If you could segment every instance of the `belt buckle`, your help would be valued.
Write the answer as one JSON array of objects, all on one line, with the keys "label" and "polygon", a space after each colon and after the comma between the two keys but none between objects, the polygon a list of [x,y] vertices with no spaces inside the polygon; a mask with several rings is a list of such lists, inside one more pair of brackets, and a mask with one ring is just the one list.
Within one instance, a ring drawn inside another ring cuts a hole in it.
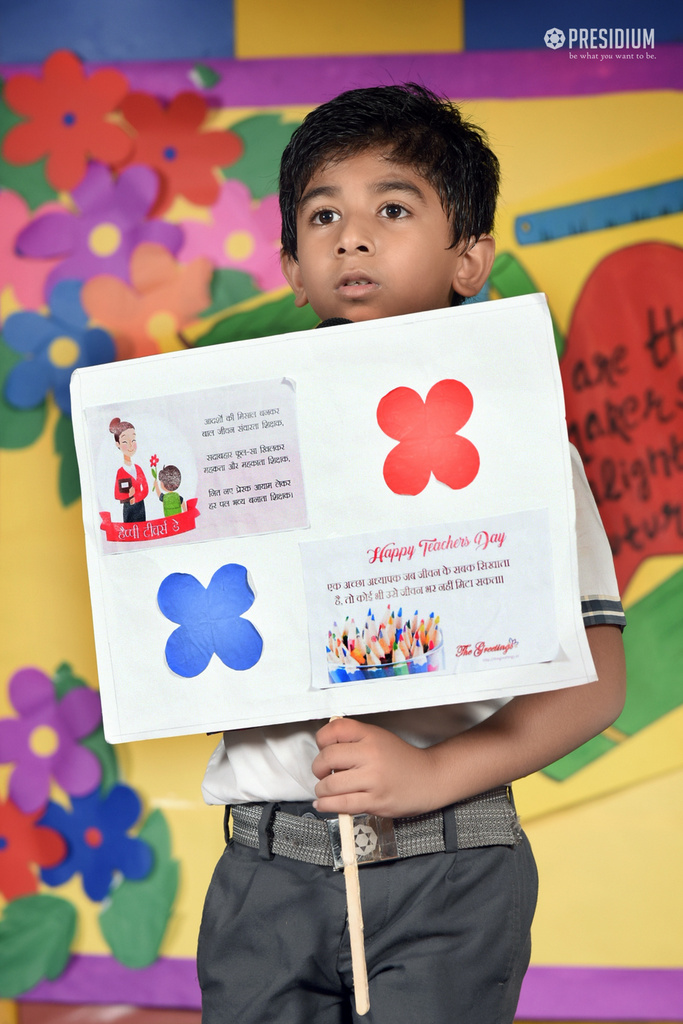
[{"label": "belt buckle", "polygon": [[[393,819],[369,814],[352,815],[356,857],[359,866],[398,858],[398,854]],[[340,830],[338,817],[326,819],[333,858],[334,871],[343,869],[344,865],[342,855]]]}]

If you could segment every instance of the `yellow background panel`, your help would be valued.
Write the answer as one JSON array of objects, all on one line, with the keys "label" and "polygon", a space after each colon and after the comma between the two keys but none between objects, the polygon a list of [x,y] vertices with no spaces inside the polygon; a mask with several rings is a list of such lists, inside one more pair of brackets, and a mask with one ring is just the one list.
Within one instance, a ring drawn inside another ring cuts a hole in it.
[{"label": "yellow background panel", "polygon": [[235,56],[240,58],[336,55],[340,54],[450,52],[462,50],[464,33],[463,0],[455,0],[451,3],[424,3],[417,13],[414,0],[378,0],[360,5],[325,4],[315,0],[291,0],[287,3],[274,3],[270,0],[234,0],[234,42]]},{"label": "yellow background panel", "polygon": [[683,862],[683,771],[679,771],[531,823],[526,829],[539,866],[540,888],[538,908],[532,932],[533,963],[644,968],[683,968],[681,925],[683,918],[683,888],[680,883],[680,867]]}]

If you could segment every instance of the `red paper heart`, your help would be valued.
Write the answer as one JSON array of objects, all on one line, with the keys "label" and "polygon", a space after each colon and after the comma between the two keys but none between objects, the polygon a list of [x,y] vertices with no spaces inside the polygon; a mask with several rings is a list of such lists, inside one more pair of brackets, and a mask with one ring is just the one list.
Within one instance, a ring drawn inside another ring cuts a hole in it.
[{"label": "red paper heart", "polygon": [[562,370],[570,438],[580,451],[613,550],[619,585],[623,591],[641,560],[655,555],[683,553],[683,248],[652,241],[613,252],[597,265],[586,283],[573,312]]}]

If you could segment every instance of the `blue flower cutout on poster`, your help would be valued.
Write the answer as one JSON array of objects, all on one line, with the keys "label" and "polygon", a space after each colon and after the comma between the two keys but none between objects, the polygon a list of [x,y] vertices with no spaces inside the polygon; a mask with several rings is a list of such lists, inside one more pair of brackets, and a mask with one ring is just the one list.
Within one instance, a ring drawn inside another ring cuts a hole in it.
[{"label": "blue flower cutout on poster", "polygon": [[168,638],[165,649],[166,662],[172,671],[183,677],[197,676],[206,669],[214,652],[228,668],[241,671],[252,668],[260,659],[263,646],[262,637],[251,622],[241,617],[253,604],[255,596],[247,580],[247,568],[231,562],[217,570],[206,589],[193,575],[181,573],[171,574],[162,581],[157,596],[159,608],[168,619],[181,625]]}]

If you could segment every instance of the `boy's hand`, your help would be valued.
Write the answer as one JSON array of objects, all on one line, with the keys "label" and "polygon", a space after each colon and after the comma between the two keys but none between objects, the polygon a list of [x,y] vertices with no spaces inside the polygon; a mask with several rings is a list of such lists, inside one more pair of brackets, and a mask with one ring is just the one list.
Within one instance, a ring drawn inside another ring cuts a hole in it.
[{"label": "boy's hand", "polygon": [[313,762],[312,770],[320,781],[316,787],[316,807],[319,811],[356,814],[369,813],[385,817],[399,817],[423,813],[441,805],[425,806],[425,799],[432,789],[429,778],[433,760],[429,750],[414,747],[385,729],[348,718],[340,718],[325,725],[315,736],[320,752]]}]

